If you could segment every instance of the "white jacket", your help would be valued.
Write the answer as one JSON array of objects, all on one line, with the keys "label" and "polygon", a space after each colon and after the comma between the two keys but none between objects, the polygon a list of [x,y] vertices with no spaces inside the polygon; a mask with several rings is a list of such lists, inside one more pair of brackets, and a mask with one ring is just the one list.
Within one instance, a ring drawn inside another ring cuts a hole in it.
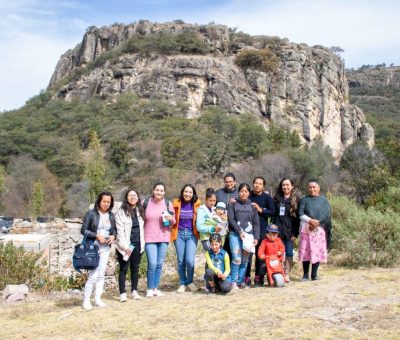
[{"label": "white jacket", "polygon": [[[127,249],[128,251],[130,244],[130,238],[132,227],[132,220],[131,216],[126,214],[124,210],[120,208],[115,215],[117,233],[115,245],[117,250],[124,256]],[[144,230],[143,225],[144,227],[144,220],[140,215],[138,209],[136,209],[139,223],[140,239],[141,251],[140,249],[141,254],[145,249]]]}]

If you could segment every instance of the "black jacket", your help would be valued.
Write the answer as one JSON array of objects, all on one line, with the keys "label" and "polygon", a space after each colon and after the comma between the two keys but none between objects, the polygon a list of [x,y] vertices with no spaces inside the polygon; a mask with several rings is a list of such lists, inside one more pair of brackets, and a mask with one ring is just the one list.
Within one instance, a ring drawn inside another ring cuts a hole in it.
[{"label": "black jacket", "polygon": [[[100,215],[96,208],[92,210],[89,210],[85,215],[81,229],[81,234],[85,236],[89,239],[96,239],[98,226],[100,218]],[[109,217],[111,225],[110,234],[116,236],[116,226],[115,217],[113,213],[109,211]]]}]

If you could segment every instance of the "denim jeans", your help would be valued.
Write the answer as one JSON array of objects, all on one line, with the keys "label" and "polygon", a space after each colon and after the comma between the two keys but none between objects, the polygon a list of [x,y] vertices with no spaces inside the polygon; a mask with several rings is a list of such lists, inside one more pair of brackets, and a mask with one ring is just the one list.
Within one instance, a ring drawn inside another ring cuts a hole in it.
[{"label": "denim jeans", "polygon": [[285,248],[285,253],[286,257],[293,257],[293,241],[292,243],[291,239],[286,239],[282,240],[284,244]]},{"label": "denim jeans", "polygon": [[244,281],[244,278],[247,266],[249,255],[249,253],[243,252],[242,247],[242,241],[239,234],[231,231],[229,234],[229,243],[232,255],[231,268],[231,275],[230,273],[231,281],[240,284]]},{"label": "denim jeans", "polygon": [[158,288],[160,280],[165,256],[168,245],[168,242],[157,242],[155,243],[146,243],[145,246],[148,264],[147,273],[147,283],[148,289],[153,289]]},{"label": "denim jeans", "polygon": [[179,282],[180,285],[190,285],[193,281],[195,258],[197,248],[197,244],[198,240],[191,230],[186,229],[184,230],[179,230],[177,238],[174,242],[176,250],[178,266]]}]

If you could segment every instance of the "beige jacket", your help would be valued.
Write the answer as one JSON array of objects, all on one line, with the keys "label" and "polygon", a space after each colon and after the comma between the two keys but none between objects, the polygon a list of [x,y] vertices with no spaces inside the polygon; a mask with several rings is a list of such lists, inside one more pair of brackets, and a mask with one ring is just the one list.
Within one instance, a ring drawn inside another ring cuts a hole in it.
[{"label": "beige jacket", "polygon": [[[130,244],[130,238],[132,226],[132,221],[131,216],[126,214],[124,210],[120,208],[115,215],[117,233],[115,245],[117,250],[124,256],[127,249],[128,251]],[[139,222],[141,253],[145,250],[144,230],[144,221],[137,209],[137,215]]]}]

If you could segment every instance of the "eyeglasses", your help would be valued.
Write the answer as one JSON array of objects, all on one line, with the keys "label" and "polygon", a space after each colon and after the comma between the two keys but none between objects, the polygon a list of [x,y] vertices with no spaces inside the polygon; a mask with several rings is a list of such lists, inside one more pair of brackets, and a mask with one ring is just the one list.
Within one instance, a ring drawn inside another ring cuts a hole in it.
[{"label": "eyeglasses", "polygon": [[126,197],[130,198],[138,198],[138,195],[134,194],[131,194]]}]

